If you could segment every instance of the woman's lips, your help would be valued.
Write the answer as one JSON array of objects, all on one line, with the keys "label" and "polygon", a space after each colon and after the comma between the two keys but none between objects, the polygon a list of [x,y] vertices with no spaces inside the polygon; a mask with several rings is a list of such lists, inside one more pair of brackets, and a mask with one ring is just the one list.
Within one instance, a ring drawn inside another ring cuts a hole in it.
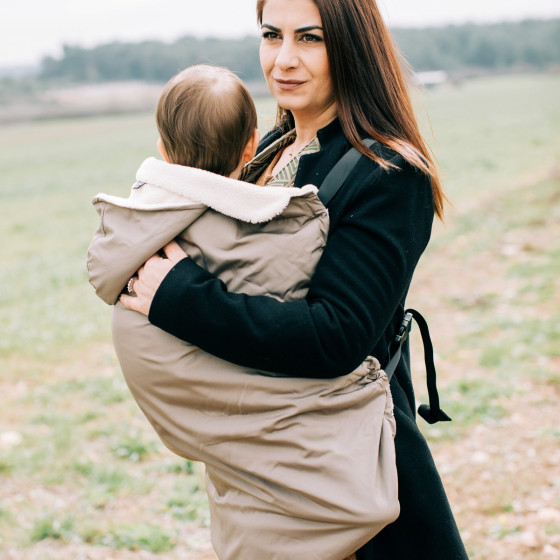
[{"label": "woman's lips", "polygon": [[279,89],[286,90],[291,90],[295,89],[305,83],[304,81],[295,80],[291,80],[275,79],[275,81]]}]

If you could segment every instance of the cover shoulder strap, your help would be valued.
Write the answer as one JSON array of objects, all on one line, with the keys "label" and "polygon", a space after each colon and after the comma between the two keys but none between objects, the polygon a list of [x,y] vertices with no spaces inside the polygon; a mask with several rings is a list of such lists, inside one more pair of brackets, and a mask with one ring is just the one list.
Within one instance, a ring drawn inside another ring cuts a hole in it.
[{"label": "cover shoulder strap", "polygon": [[[318,196],[322,203],[326,206],[336,194],[343,184],[352,170],[363,155],[356,148],[352,147],[335,165],[328,174],[322,183],[319,189]],[[362,141],[369,148],[374,144],[375,140],[367,138]]]}]

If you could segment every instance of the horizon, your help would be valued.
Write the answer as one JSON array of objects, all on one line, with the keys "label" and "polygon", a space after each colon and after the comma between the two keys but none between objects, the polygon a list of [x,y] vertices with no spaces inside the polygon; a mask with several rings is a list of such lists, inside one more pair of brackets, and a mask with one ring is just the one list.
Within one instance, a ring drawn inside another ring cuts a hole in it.
[{"label": "horizon", "polygon": [[[232,39],[258,35],[253,0],[214,0],[201,4],[192,0],[128,0],[98,0],[95,5],[74,3],[70,0],[55,0],[60,9],[56,10],[38,0],[21,0],[9,8],[4,15],[5,28],[0,37],[0,69],[39,67],[44,57],[60,58],[63,44],[88,49],[113,42],[136,43],[148,40],[171,42],[185,36],[204,38]],[[550,0],[532,0],[530,4],[525,0],[471,0],[467,3],[450,4],[445,0],[426,0],[420,5],[414,0],[378,0],[378,5],[390,29],[414,28],[419,29],[467,25],[487,25],[534,20],[552,20],[560,18],[560,3],[552,7]],[[185,13],[185,18],[176,16]]]},{"label": "horizon", "polygon": [[[39,69],[42,63],[44,58],[51,56],[56,59],[60,59],[62,55],[62,47],[67,46],[82,48],[85,50],[92,50],[99,47],[113,43],[132,44],[137,44],[147,41],[152,41],[166,43],[172,43],[184,37],[194,37],[201,40],[208,39],[229,40],[242,39],[253,36],[249,33],[238,37],[233,37],[213,35],[202,35],[190,32],[185,33],[169,40],[158,38],[150,38],[131,40],[110,40],[89,45],[83,45],[71,43],[64,43],[60,45],[60,53],[57,55],[47,54],[43,56],[35,62],[24,62],[13,65],[2,63],[0,57],[0,78],[7,75],[16,76],[20,73],[23,75]],[[525,21],[552,21],[560,19],[560,15],[549,17],[526,17],[518,19],[504,19],[493,21],[476,22],[474,21],[466,21],[459,23],[453,22],[449,23],[418,25],[398,25],[390,26],[390,30],[403,29],[427,29],[451,27],[460,27],[469,25],[480,26],[486,26],[521,23]]]}]

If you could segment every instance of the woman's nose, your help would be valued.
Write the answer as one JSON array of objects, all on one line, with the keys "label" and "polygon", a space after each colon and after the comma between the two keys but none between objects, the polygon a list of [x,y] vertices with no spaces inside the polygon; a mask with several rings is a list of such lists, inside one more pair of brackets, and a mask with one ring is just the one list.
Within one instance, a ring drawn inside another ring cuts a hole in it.
[{"label": "woman's nose", "polygon": [[276,66],[281,69],[293,68],[297,66],[299,62],[299,58],[297,52],[296,46],[292,41],[284,39],[280,48],[277,54],[276,61]]}]

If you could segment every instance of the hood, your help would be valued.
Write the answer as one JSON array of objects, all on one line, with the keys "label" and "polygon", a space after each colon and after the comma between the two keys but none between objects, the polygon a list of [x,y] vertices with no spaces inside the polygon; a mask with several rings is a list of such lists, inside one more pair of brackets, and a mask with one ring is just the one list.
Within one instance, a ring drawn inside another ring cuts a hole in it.
[{"label": "hood", "polygon": [[317,188],[311,184],[302,188],[284,187],[263,187],[228,178],[198,169],[171,164],[154,158],[148,158],[139,169],[129,197],[121,197],[100,193],[93,198],[93,203],[100,217],[100,223],[88,250],[87,261],[88,279],[96,290],[97,295],[107,303],[114,304],[129,279],[145,261],[178,236],[210,208],[218,214],[249,224],[264,224],[279,216],[286,217],[301,213],[306,206],[312,205],[315,212],[327,212],[317,197]]},{"label": "hood", "polygon": [[172,164],[153,158],[147,158],[136,173],[137,182],[132,188],[131,195],[127,198],[100,193],[94,197],[93,202],[103,201],[123,208],[154,211],[165,210],[176,210],[192,206],[193,203],[201,204],[227,216],[249,223],[260,223],[268,221],[282,213],[292,198],[304,196],[318,191],[317,187],[309,184],[301,188],[287,187],[264,187],[233,179],[195,168]]}]

